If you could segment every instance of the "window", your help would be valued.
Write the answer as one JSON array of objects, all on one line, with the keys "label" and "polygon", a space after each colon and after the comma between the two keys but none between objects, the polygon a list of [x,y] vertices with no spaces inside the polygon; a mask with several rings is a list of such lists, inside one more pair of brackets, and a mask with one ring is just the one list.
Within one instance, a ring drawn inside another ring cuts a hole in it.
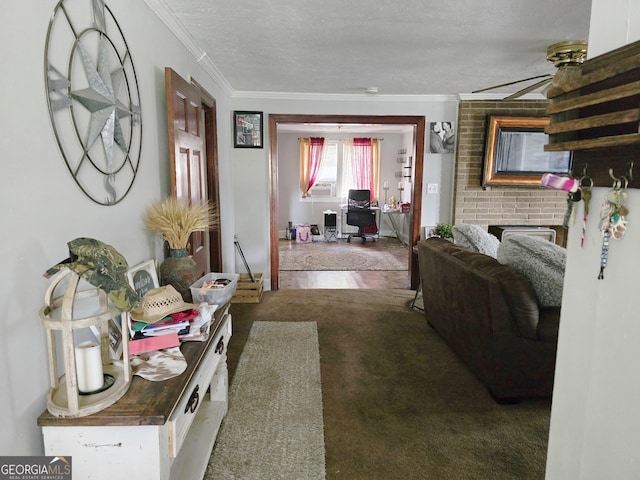
[{"label": "window", "polygon": [[[379,167],[379,139],[358,139],[363,141],[370,140],[370,144],[354,145],[354,141],[342,140],[329,140],[325,142],[323,150],[323,158],[315,185],[309,191],[309,197],[300,199],[302,201],[317,201],[321,199],[325,201],[346,201],[349,189],[360,189],[364,188],[372,190],[372,200],[377,201],[377,186]],[[364,151],[359,151],[361,147],[366,147]]]},{"label": "window", "polygon": [[326,143],[324,147],[323,158],[316,183],[311,189],[309,193],[311,198],[316,200],[320,198],[328,198],[332,199],[336,197],[338,174],[338,145],[336,141],[332,142]]},{"label": "window", "polygon": [[318,183],[336,183],[337,179],[338,153],[338,147],[337,143],[330,143],[325,146],[326,152],[322,162],[318,176]]}]

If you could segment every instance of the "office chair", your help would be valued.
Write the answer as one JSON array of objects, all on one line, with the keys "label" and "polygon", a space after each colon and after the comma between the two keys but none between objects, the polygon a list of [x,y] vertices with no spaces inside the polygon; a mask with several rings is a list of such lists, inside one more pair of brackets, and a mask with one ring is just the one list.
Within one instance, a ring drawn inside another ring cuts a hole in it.
[{"label": "office chair", "polygon": [[370,234],[375,234],[377,230],[375,211],[371,210],[370,190],[349,190],[348,199],[346,221],[347,225],[357,226],[359,231],[355,234],[350,234],[347,238],[347,242],[350,243],[352,237],[358,237],[362,238],[362,243],[366,243],[366,235],[369,234],[375,243],[375,238]]}]

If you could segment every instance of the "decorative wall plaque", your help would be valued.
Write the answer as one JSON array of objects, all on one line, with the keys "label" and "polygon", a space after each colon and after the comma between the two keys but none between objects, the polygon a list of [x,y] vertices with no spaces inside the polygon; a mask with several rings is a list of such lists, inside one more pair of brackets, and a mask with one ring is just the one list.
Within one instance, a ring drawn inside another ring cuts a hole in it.
[{"label": "decorative wall plaque", "polygon": [[142,124],[139,89],[132,56],[121,29],[112,12],[103,0],[60,0],[54,9],[47,32],[45,48],[45,79],[49,112],[56,140],[69,171],[80,188],[91,200],[102,205],[114,205],[123,199],[132,187],[140,163]]}]

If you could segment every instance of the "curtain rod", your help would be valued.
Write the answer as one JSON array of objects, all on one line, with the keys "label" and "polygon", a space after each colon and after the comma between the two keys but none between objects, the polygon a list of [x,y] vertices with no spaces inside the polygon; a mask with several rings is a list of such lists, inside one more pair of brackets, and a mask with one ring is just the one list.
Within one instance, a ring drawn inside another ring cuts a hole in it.
[{"label": "curtain rod", "polygon": [[[333,139],[327,139],[331,141],[331,140],[344,141],[351,140],[354,138],[369,138],[367,137],[353,137],[351,138]],[[375,138],[379,141],[384,141],[384,138]],[[298,141],[302,140],[300,139],[303,138],[311,138],[309,137],[298,137]],[[376,137],[372,137],[370,138],[374,138]]]}]

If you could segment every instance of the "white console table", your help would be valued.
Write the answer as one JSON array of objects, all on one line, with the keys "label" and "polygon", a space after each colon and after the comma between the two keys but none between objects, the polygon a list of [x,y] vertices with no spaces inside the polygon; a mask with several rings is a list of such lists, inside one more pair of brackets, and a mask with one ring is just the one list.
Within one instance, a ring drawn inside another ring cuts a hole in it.
[{"label": "white console table", "polygon": [[220,426],[227,411],[228,379],[226,356],[227,346],[232,333],[231,317],[228,304],[215,312],[208,341],[202,342],[187,342],[180,347],[189,367],[181,375],[162,382],[151,382],[135,376],[127,393],[118,402],[95,414],[75,419],[54,417],[46,410],[38,419],[38,425],[42,427],[45,455],[56,456],[72,456],[72,477],[80,479],[106,479],[123,478],[139,480],[202,479]]}]

